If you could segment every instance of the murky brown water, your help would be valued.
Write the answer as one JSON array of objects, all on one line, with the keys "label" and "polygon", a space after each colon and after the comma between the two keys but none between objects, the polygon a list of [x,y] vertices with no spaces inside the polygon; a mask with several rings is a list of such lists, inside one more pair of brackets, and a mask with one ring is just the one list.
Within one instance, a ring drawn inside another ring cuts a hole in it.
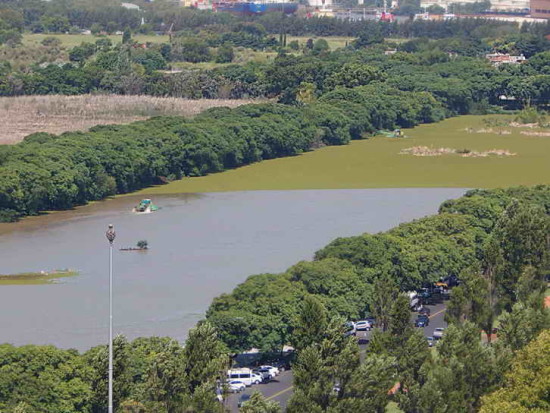
[{"label": "murky brown water", "polygon": [[62,280],[61,284],[28,286],[0,286],[0,342],[19,344],[46,344],[83,349],[107,341],[108,309],[108,244],[104,234],[108,223],[115,224],[117,232],[116,247],[133,246],[138,240],[146,239],[151,249],[145,253],[114,251],[114,317],[115,333],[121,333],[130,338],[155,335],[184,339],[188,331],[204,314],[213,297],[229,291],[253,273],[280,272],[302,259],[310,259],[315,251],[336,237],[385,230],[399,223],[436,212],[442,200],[462,195],[464,189],[442,189],[380,189],[356,190],[267,191],[158,196],[153,200],[163,208],[154,214],[136,215],[129,212],[137,202],[136,197],[123,197],[68,211],[28,219],[16,224],[0,225],[0,274],[67,268],[80,270],[79,276]]}]

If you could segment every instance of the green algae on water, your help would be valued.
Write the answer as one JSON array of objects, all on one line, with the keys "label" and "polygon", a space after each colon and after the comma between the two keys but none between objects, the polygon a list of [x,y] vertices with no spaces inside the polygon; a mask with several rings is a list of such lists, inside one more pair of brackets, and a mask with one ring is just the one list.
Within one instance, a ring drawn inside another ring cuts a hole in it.
[{"label": "green algae on water", "polygon": [[67,269],[65,270],[44,271],[21,273],[9,275],[0,275],[0,286],[5,285],[30,285],[51,284],[56,283],[58,279],[78,275],[77,271]]}]

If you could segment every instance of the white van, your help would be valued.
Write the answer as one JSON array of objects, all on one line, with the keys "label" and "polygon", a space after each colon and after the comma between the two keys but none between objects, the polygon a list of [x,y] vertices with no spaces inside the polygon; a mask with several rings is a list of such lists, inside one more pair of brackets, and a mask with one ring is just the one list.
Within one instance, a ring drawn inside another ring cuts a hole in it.
[{"label": "white van", "polygon": [[227,376],[229,380],[238,380],[242,382],[247,386],[251,386],[253,384],[257,384],[258,378],[257,376],[253,374],[252,370],[249,368],[242,368],[238,369],[234,369],[228,370]]}]

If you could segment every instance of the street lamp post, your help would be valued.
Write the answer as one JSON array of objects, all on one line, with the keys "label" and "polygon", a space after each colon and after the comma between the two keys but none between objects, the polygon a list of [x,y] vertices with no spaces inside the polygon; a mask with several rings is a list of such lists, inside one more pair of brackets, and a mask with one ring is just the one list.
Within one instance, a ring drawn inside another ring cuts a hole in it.
[{"label": "street lamp post", "polygon": [[112,333],[113,329],[112,300],[113,274],[112,260],[113,254],[113,245],[116,235],[113,225],[109,224],[106,236],[109,242],[109,348],[108,385],[108,413],[113,413],[113,340]]}]

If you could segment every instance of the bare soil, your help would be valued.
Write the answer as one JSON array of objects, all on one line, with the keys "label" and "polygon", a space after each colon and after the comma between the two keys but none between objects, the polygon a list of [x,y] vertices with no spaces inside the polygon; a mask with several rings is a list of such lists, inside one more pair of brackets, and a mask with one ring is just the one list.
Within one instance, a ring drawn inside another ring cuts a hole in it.
[{"label": "bare soil", "polygon": [[153,116],[166,115],[193,116],[209,108],[222,106],[233,107],[258,101],[250,100],[232,100],[210,99],[193,100],[177,98],[163,98],[147,96],[95,95],[63,96],[59,95],[42,96],[0,97],[0,144],[13,144],[22,140],[25,136],[37,132],[45,132],[58,134],[66,131],[85,130],[100,124],[115,124],[128,123],[139,120],[143,120]]}]

